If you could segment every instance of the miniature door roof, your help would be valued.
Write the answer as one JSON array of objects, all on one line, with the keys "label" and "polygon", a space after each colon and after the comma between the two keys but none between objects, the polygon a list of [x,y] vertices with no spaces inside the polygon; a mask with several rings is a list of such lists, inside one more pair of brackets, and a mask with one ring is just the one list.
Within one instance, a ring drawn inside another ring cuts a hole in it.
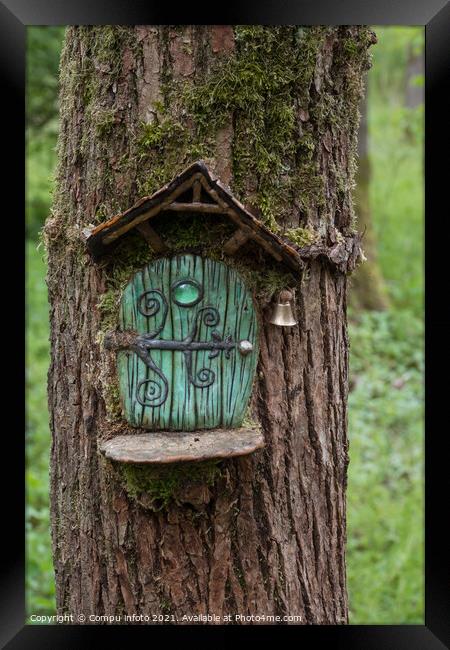
[{"label": "miniature door roof", "polygon": [[164,252],[165,246],[158,234],[149,226],[148,221],[162,211],[207,213],[212,215],[217,214],[227,216],[236,226],[236,231],[224,246],[225,253],[231,255],[248,240],[253,240],[278,261],[285,264],[293,271],[300,271],[303,267],[303,262],[293,243],[276,235],[246,209],[218,179],[214,178],[203,161],[199,160],[192,164],[170,182],[150,196],[141,198],[132,207],[90,230],[84,231],[86,244],[93,258],[97,260],[108,251],[108,246],[136,226],[141,233],[158,252]]}]

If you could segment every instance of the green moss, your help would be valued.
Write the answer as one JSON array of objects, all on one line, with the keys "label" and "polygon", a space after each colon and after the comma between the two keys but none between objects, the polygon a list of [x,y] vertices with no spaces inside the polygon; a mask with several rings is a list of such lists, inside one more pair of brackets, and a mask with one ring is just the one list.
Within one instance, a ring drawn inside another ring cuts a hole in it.
[{"label": "green moss", "polygon": [[298,279],[294,277],[292,273],[280,271],[280,270],[276,268],[265,270],[257,273],[253,272],[255,276],[253,281],[256,295],[263,301],[268,301],[281,290],[291,287],[295,287],[298,283]]},{"label": "green moss", "polygon": [[104,293],[101,296],[97,306],[101,314],[102,320],[102,334],[109,330],[114,330],[117,326],[117,322],[118,312],[120,305],[121,292],[117,289],[111,287]]},{"label": "green moss", "polygon": [[[66,47],[61,68],[63,95],[61,104],[63,121],[78,110],[73,103],[85,103],[79,156],[95,155],[98,161],[91,184],[102,187],[106,205],[96,219],[129,207],[129,195],[150,195],[196,159],[215,157],[217,131],[233,119],[232,161],[233,165],[233,190],[240,200],[256,207],[263,220],[274,232],[291,217],[293,204],[297,205],[301,224],[317,218],[317,210],[326,206],[324,178],[318,163],[318,146],[322,135],[330,131],[354,133],[358,119],[357,106],[361,92],[359,59],[363,67],[370,65],[367,49],[373,38],[371,30],[340,27],[341,37],[330,53],[334,80],[339,93],[328,87],[313,98],[318,56],[321,50],[336,38],[336,28],[327,27],[259,26],[238,26],[234,28],[236,47],[231,55],[215,57],[213,65],[200,65],[198,59],[202,57],[202,46],[196,54],[196,73],[194,78],[175,79],[172,70],[171,42],[175,33],[180,37],[179,28],[168,26],[159,29],[161,100],[152,105],[153,122],[141,124],[137,130],[124,130],[126,119],[116,105],[117,82],[129,52],[138,65],[143,49],[132,27],[121,26],[78,27],[77,38]],[[331,183],[339,189],[338,203],[343,204],[347,200],[352,169],[338,166],[331,155],[329,162]],[[123,142],[123,153],[110,158],[108,147],[111,138]],[[67,151],[62,135],[59,153]],[[77,47],[83,51],[80,70]],[[117,193],[117,179],[126,186]],[[68,215],[70,206],[60,206]],[[131,94],[136,91],[129,80]],[[100,137],[92,141],[92,132]]]},{"label": "green moss", "polygon": [[242,424],[241,426],[245,428],[255,429],[259,429],[260,428],[260,424],[259,423],[255,418],[252,413],[252,406],[249,404],[247,407],[247,409],[243,419]]},{"label": "green moss", "polygon": [[134,231],[127,234],[120,242],[111,254],[109,258],[105,269],[108,283],[112,286],[117,287],[123,287],[133,274],[152,259],[154,258],[154,254],[148,244],[138,232]]},{"label": "green moss", "polygon": [[[307,93],[313,77],[317,51],[326,32],[326,28],[316,27],[305,30],[289,27],[240,26],[235,28],[236,44],[236,55],[219,62],[202,84],[185,87],[185,103],[189,112],[194,116],[197,136],[201,139],[212,130],[222,128],[233,112],[234,120],[233,158],[234,190],[246,197],[248,178],[257,179],[257,188],[251,199],[260,209],[264,221],[272,230],[277,231],[279,222],[291,204],[292,194],[295,190],[294,170],[301,142],[297,112],[304,98],[306,109],[308,98]],[[299,47],[292,47],[296,39]]]},{"label": "green moss", "polygon": [[153,122],[149,124],[142,123],[137,138],[137,157],[139,161],[139,167],[146,172],[137,172],[137,186],[140,195],[150,195],[181,172],[187,165],[199,158],[206,158],[212,154],[212,140],[206,137],[201,141],[195,138],[191,130],[186,126],[185,119],[174,116],[163,106],[159,104],[159,110]]},{"label": "green moss", "polygon": [[288,230],[284,233],[286,237],[299,246],[302,247],[308,246],[314,243],[318,239],[318,235],[312,228],[307,226],[308,227],[300,227]]},{"label": "green moss", "polygon": [[[96,87],[101,86],[103,81],[108,81],[117,77],[121,71],[123,64],[124,53],[129,49],[136,52],[139,47],[133,28],[126,26],[82,26],[78,28],[78,32],[81,44],[85,49],[85,56],[83,60],[86,72],[88,73],[94,94]],[[93,74],[94,70],[97,74]]]},{"label": "green moss", "polygon": [[116,329],[118,324],[121,296],[126,285],[134,274],[152,260],[154,256],[151,249],[142,237],[137,233],[133,232],[126,236],[120,243],[110,257],[105,268],[106,290],[100,297],[97,307],[101,314],[101,329],[99,333],[100,341],[106,331]]},{"label": "green moss", "polygon": [[159,511],[165,509],[173,501],[178,502],[183,490],[194,485],[203,485],[212,486],[221,474],[220,461],[206,461],[197,463],[181,463],[164,466],[132,465],[122,464],[120,468],[125,487],[129,495],[141,502],[145,494],[145,504],[150,510]]},{"label": "green moss", "polygon": [[170,600],[163,596],[161,596],[159,600],[159,602],[161,610],[164,614],[168,614],[172,613],[173,609],[173,606]]},{"label": "green moss", "polygon": [[213,216],[205,214],[186,213],[166,218],[162,217],[155,219],[155,227],[169,248],[174,251],[191,250],[200,249],[205,255],[212,254],[221,250],[226,240],[233,234],[235,227],[227,218],[220,216]]},{"label": "green moss", "polygon": [[111,109],[104,109],[96,113],[94,121],[96,134],[99,138],[105,137],[111,134],[113,130],[117,123],[117,114],[115,110]]},{"label": "green moss", "polygon": [[141,128],[141,134],[139,142],[139,147],[144,156],[149,148],[154,148],[158,150],[166,147],[169,142],[179,142],[188,136],[183,126],[179,121],[172,119],[167,114],[161,119],[156,118],[152,123],[142,123]]},{"label": "green moss", "polygon": [[[154,120],[150,123],[142,123],[129,149],[131,156],[124,155],[119,168],[135,173],[137,190],[140,195],[151,194],[196,159],[214,157],[217,131],[228,123],[233,115],[233,190],[243,202],[252,204],[259,212],[263,221],[275,232],[290,215],[294,201],[300,211],[300,222],[326,205],[324,178],[318,163],[318,146],[322,134],[335,131],[353,133],[358,119],[357,106],[361,92],[360,72],[357,65],[348,65],[353,57],[360,57],[364,67],[370,30],[361,30],[355,38],[350,28],[338,28],[349,34],[333,51],[332,65],[340,67],[342,92],[332,92],[328,89],[311,103],[311,89],[314,85],[318,55],[329,37],[335,38],[335,28],[322,27],[258,26],[239,26],[235,28],[236,50],[231,56],[219,57],[207,71],[196,74],[195,83],[187,79],[175,81],[172,74],[170,44],[174,29],[165,28],[160,31],[161,68],[160,73],[162,100],[152,105]],[[331,157],[329,164],[337,188],[343,188],[338,198],[342,203],[348,194],[348,168],[338,168]],[[108,128],[108,120],[101,119],[99,129]],[[305,121],[299,118],[300,112],[310,115]]]},{"label": "green moss", "polygon": [[[160,43],[162,67],[160,73],[162,101],[153,104],[153,122],[142,125],[129,152],[137,151],[136,183],[139,194],[151,194],[196,159],[215,156],[216,134],[233,117],[233,190],[243,202],[250,201],[259,211],[264,222],[275,232],[291,208],[293,197],[299,195],[304,211],[323,200],[323,189],[314,161],[316,141],[311,124],[300,126],[298,109],[307,110],[318,50],[328,32],[328,28],[316,27],[305,29],[294,27],[241,26],[235,28],[236,50],[230,57],[220,57],[208,72],[197,76],[194,83],[188,80],[174,81],[171,69],[169,29],[162,29]],[[125,156],[122,161],[122,169],[133,163]],[[249,178],[252,185],[251,191],[248,186]]]},{"label": "green moss", "polygon": [[343,41],[343,49],[347,57],[351,57],[357,54],[358,54],[359,50],[358,44],[355,40],[351,38],[348,38]]},{"label": "green moss", "polygon": [[98,224],[106,220],[111,217],[111,215],[109,207],[104,204],[102,204],[97,207],[93,221],[94,224]]},{"label": "green moss", "polygon": [[109,378],[109,379],[103,390],[103,396],[105,403],[107,417],[109,421],[114,421],[122,416],[122,410],[119,385],[117,379]]}]

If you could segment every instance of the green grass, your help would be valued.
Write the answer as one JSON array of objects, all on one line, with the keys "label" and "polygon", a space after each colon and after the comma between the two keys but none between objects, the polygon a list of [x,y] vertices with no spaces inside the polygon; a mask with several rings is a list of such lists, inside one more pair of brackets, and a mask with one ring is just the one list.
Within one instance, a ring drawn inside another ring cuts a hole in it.
[{"label": "green grass", "polygon": [[349,399],[350,460],[348,482],[347,566],[351,624],[370,624],[423,623],[424,592],[423,569],[423,324],[412,312],[393,310],[385,313],[364,313],[350,324],[350,373],[352,390]]},{"label": "green grass", "polygon": [[53,569],[51,556],[49,510],[49,466],[50,440],[46,388],[46,377],[49,359],[47,289],[45,283],[45,264],[42,258],[42,250],[38,251],[35,242],[28,241],[26,251],[26,298],[27,302],[26,367],[27,413],[26,444],[26,491],[27,497],[26,520],[26,584],[28,613],[51,614],[55,610]]}]

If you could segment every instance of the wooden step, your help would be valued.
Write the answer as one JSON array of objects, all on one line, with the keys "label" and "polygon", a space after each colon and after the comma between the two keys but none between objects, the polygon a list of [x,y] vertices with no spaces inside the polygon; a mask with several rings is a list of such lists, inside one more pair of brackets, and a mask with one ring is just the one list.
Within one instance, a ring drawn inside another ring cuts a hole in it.
[{"label": "wooden step", "polygon": [[262,432],[255,428],[243,428],[229,430],[221,429],[187,432],[167,432],[159,431],[142,434],[133,434],[117,436],[100,444],[100,450],[108,459],[119,462],[137,464],[162,464],[236,457],[249,454],[265,446],[264,439]]}]

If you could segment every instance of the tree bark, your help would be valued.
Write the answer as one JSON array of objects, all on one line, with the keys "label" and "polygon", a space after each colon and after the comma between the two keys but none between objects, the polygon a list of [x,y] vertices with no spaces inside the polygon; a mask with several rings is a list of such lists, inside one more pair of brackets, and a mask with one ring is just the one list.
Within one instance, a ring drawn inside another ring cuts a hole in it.
[{"label": "tree bark", "polygon": [[[281,229],[306,229],[326,244],[353,233],[352,188],[359,102],[372,34],[362,26],[329,28],[193,26],[179,27],[69,27],[61,62],[61,125],[57,182],[52,216],[46,225],[52,351],[48,385],[52,435],[51,472],[52,531],[58,612],[76,616],[153,615],[176,616],[181,623],[183,615],[294,615],[302,618],[292,622],[342,624],[348,620],[345,568],[348,344],[346,318],[346,275],[317,257],[294,285],[298,326],[282,329],[263,321],[268,298],[257,298],[261,317],[260,360],[252,398],[253,414],[263,427],[267,447],[253,455],[223,462],[213,483],[189,485],[159,512],[133,496],[119,479],[118,469],[98,453],[98,444],[124,425],[119,415],[108,412],[108,381],[114,377],[114,364],[101,344],[102,316],[100,306],[119,256],[106,265],[94,265],[84,249],[80,235],[83,228],[132,205],[137,198],[170,180],[172,176],[199,157],[198,135],[208,144],[199,154],[257,215]],[[203,113],[194,107],[202,89],[208,89],[206,108],[215,100],[221,119],[201,125]],[[261,146],[250,136],[258,106],[268,107],[254,133],[263,138]],[[237,69],[246,73],[240,86],[233,76]],[[226,84],[235,89],[229,98],[221,95]],[[275,208],[269,216],[267,205],[270,197]],[[189,101],[183,93],[196,88]],[[263,70],[263,84],[254,78]],[[264,167],[267,153],[272,166]]]}]

